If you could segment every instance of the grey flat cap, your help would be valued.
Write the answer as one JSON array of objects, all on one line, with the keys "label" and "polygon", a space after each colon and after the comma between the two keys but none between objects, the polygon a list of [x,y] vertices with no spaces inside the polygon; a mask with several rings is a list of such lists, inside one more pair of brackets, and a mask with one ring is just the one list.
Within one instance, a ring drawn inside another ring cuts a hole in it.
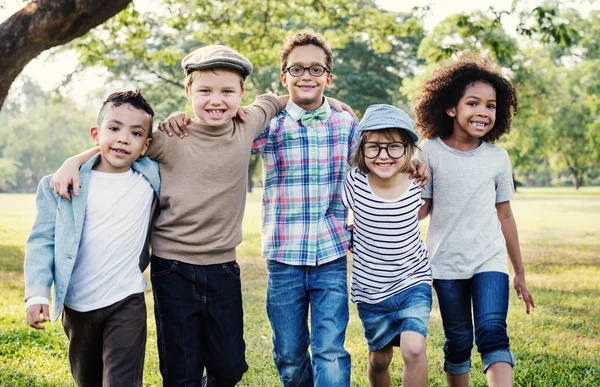
[{"label": "grey flat cap", "polygon": [[420,136],[415,132],[413,120],[402,110],[393,106],[384,104],[375,104],[369,106],[359,124],[358,129],[360,134],[366,131],[371,131],[392,128],[402,129],[406,131],[413,143],[417,142]]},{"label": "grey flat cap", "polygon": [[239,72],[244,79],[252,73],[253,67],[249,60],[234,50],[228,47],[220,45],[209,45],[197,49],[184,57],[181,64],[186,76],[196,70],[215,68],[229,68]]}]

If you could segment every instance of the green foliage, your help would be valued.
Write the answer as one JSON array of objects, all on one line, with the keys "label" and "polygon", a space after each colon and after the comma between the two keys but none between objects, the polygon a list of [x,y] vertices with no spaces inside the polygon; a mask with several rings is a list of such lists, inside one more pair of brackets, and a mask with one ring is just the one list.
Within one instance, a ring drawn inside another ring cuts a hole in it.
[{"label": "green foliage", "polygon": [[[338,96],[353,95],[352,103],[361,111],[373,101],[393,103],[403,98],[398,93],[402,74],[411,74],[417,62],[414,53],[423,33],[422,22],[412,17],[384,11],[376,7],[374,1],[349,2],[342,0],[328,0],[317,2],[310,0],[298,0],[286,5],[274,0],[229,0],[218,2],[170,0],[164,2],[165,7],[155,11],[139,11],[134,3],[114,18],[72,44],[79,54],[81,63],[87,66],[104,65],[118,78],[132,80],[138,84],[153,103],[159,120],[176,110],[181,110],[186,102],[181,83],[183,75],[179,62],[185,54],[200,46],[208,44],[223,44],[242,52],[253,64],[256,70],[247,83],[246,104],[258,94],[270,91],[284,93],[279,80],[279,51],[284,37],[300,30],[311,29],[320,32],[338,52],[334,73],[338,79],[332,92]],[[357,74],[355,66],[368,64],[370,59],[377,59],[367,74]],[[340,87],[351,84],[358,93]],[[369,76],[376,76],[375,85],[368,87],[372,80]]]},{"label": "green foliage", "polygon": [[5,192],[16,189],[17,185],[17,178],[19,170],[20,164],[16,161],[11,159],[5,158],[0,158],[0,192]]},{"label": "green foliage", "polygon": [[54,172],[62,163],[65,159],[88,148],[93,145],[88,130],[95,122],[95,118],[91,115],[74,107],[72,102],[68,101],[57,103],[40,100],[34,101],[16,116],[7,119],[5,124],[0,127],[0,184],[5,180],[5,187],[0,185],[0,189],[21,192],[34,192],[39,181],[43,176]]},{"label": "green foliage", "polygon": [[517,50],[517,44],[514,38],[510,37],[503,28],[499,15],[489,16],[484,12],[476,11],[469,14],[456,14],[445,19],[423,40],[418,52],[419,56],[430,62],[438,63],[450,58],[461,52],[468,51],[487,53],[503,65],[511,63],[513,59],[513,55]]}]

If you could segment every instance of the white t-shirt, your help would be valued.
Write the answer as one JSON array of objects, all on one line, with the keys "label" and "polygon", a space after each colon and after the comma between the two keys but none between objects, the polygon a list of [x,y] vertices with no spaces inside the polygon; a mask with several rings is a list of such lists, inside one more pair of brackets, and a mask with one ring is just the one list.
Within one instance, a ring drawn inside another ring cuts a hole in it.
[{"label": "white t-shirt", "polygon": [[421,193],[423,197],[432,199],[429,224],[426,241],[431,259],[433,279],[467,279],[478,273],[493,271],[508,273],[505,241],[495,207],[497,203],[509,201],[514,195],[511,164],[507,152],[498,146],[483,142],[474,150],[463,152],[449,147],[439,138],[423,141],[420,147],[419,158],[430,165],[432,177]]},{"label": "white t-shirt", "polygon": [[368,177],[354,167],[348,172],[344,183],[343,200],[344,205],[353,211],[354,218],[353,237],[353,256],[351,290],[351,300],[355,302],[374,304],[420,283],[431,283],[431,275],[426,246],[421,242],[418,215],[418,211],[422,204],[420,188],[412,182],[405,193],[399,198],[390,200],[379,198],[369,186]]},{"label": "white t-shirt", "polygon": [[139,258],[146,239],[154,192],[150,184],[142,174],[131,169],[123,173],[107,173],[91,171],[86,210],[82,235],[76,260],[65,298],[65,305],[74,310],[82,312],[98,309],[111,305],[133,294],[142,292],[146,284],[139,267]]}]

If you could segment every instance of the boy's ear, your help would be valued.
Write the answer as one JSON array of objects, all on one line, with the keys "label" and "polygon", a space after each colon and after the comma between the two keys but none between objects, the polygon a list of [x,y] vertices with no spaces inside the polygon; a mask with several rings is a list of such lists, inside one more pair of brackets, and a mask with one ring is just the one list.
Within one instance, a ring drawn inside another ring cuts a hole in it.
[{"label": "boy's ear", "polygon": [[145,156],[145,154],[151,144],[152,140],[152,138],[147,138],[143,148],[141,151],[140,156],[141,157]]},{"label": "boy's ear", "polygon": [[189,102],[191,103],[191,92],[189,88],[189,85],[187,85],[186,84],[185,89],[186,96]]},{"label": "boy's ear", "polygon": [[456,108],[454,107],[449,107],[451,108],[446,108],[446,111],[447,115],[453,118],[456,116]]},{"label": "boy's ear", "polygon": [[240,98],[240,100],[243,96],[245,92],[245,87],[242,87],[241,89]]},{"label": "boy's ear", "polygon": [[327,76],[325,86],[326,87],[327,87],[331,84],[333,76],[332,74],[328,72],[327,74],[326,72]]},{"label": "boy's ear", "polygon": [[99,143],[99,134],[100,128],[99,128],[96,126],[95,126],[90,129],[90,134],[92,138],[95,145],[98,145]]},{"label": "boy's ear", "polygon": [[282,85],[286,88],[288,87],[287,80],[287,78],[286,73],[282,72],[280,74],[280,78]]}]

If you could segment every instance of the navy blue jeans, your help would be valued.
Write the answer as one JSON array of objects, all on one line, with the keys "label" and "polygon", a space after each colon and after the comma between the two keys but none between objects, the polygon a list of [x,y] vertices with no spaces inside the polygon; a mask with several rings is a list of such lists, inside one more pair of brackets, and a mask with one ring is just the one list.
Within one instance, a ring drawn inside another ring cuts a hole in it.
[{"label": "navy blue jeans", "polygon": [[200,386],[204,368],[209,376],[209,386],[232,387],[241,380],[243,374],[248,368],[245,358],[245,343],[243,337],[243,316],[240,271],[239,265],[235,262],[213,265],[199,266],[152,256],[151,263],[151,277],[153,288],[160,368],[164,386]]},{"label": "navy blue jeans", "polygon": [[437,295],[445,334],[444,353],[445,360],[444,370],[450,374],[459,375],[469,372],[471,365],[470,359],[473,346],[473,321],[475,328],[475,340],[478,350],[481,355],[484,373],[493,363],[503,362],[514,365],[514,358],[510,350],[506,323],[509,295],[509,279],[507,274],[496,272],[485,272],[476,274],[471,279],[451,280],[434,280],[433,284]]},{"label": "navy blue jeans", "polygon": [[[320,266],[294,266],[268,260],[267,264],[268,274],[267,311],[273,332],[274,359],[283,387],[305,387],[309,386],[326,387],[342,387],[350,385],[351,362],[349,353],[344,348],[346,327],[349,319],[347,283],[347,261],[345,257]],[[309,333],[308,316],[310,306],[311,331]],[[310,344],[312,355],[312,362],[308,349]]]}]

